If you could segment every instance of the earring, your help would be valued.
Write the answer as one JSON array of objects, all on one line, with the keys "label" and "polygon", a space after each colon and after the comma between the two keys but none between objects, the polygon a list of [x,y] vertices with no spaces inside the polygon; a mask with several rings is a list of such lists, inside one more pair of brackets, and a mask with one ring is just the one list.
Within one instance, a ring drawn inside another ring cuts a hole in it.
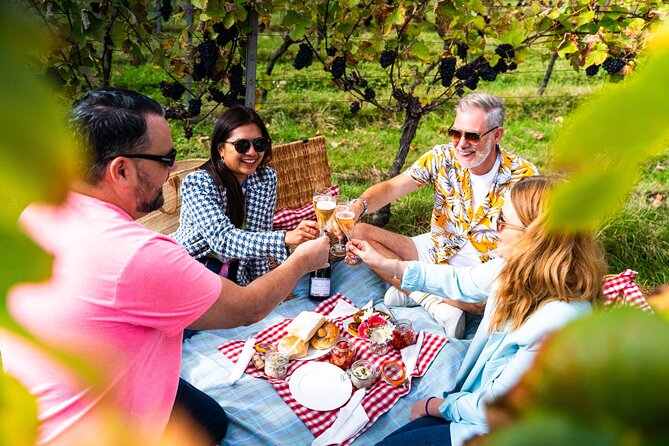
[{"label": "earring", "polygon": [[220,160],[219,159],[220,164],[224,165],[225,163],[224,159],[222,156]]}]

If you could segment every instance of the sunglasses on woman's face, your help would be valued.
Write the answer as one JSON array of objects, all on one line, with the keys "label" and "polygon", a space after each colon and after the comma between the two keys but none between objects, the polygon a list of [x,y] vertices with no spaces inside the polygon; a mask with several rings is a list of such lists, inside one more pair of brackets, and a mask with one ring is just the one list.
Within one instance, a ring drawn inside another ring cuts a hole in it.
[{"label": "sunglasses on woman's face", "polygon": [[271,147],[271,140],[263,137],[259,137],[252,140],[246,139],[238,139],[234,141],[226,141],[224,142],[232,144],[237,152],[241,154],[244,154],[249,151],[252,144],[256,152],[261,153],[265,151]]},{"label": "sunglasses on woman's face", "polygon": [[496,126],[483,133],[471,132],[463,131],[450,127],[448,130],[448,135],[456,145],[463,136],[467,142],[474,145],[479,143],[481,139],[486,135],[499,128]]},{"label": "sunglasses on woman's face", "polygon": [[500,211],[500,213],[497,220],[497,231],[500,232],[504,229],[507,228],[525,232],[526,228],[527,227],[511,224],[505,221],[503,214]]}]

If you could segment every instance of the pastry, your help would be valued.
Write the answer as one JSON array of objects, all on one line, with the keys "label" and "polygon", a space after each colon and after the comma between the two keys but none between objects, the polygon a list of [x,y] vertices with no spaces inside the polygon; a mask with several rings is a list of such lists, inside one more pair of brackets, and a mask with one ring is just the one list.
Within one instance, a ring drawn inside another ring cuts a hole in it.
[{"label": "pastry", "polygon": [[332,347],[338,338],[340,333],[339,328],[333,323],[328,321],[320,328],[319,328],[311,339],[310,344],[316,349],[320,350],[324,350]]},{"label": "pastry", "polygon": [[310,311],[303,311],[286,326],[286,332],[290,335],[296,336],[303,341],[309,341],[316,332],[323,324],[325,321],[325,317],[318,313]]},{"label": "pastry", "polygon": [[307,355],[308,349],[308,342],[303,341],[296,336],[292,335],[287,335],[280,339],[277,346],[277,350],[281,352],[285,353],[289,355],[289,359],[298,359],[303,357]]},{"label": "pastry", "polygon": [[358,328],[359,330],[360,322],[350,322],[347,327],[347,331],[352,335],[356,337],[359,337]]}]

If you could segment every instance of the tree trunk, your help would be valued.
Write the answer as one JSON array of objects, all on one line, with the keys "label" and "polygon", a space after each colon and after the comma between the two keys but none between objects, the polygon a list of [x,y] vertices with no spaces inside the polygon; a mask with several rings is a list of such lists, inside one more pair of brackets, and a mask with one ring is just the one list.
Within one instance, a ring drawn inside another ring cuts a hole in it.
[{"label": "tree trunk", "polygon": [[[412,142],[415,136],[422,114],[419,104],[415,103],[408,107],[405,113],[405,119],[402,128],[402,134],[400,140],[399,148],[389,173],[388,179],[392,178],[400,173],[405,161]],[[390,203],[370,216],[370,223],[382,227],[389,222],[391,213],[390,208]]]},{"label": "tree trunk", "polygon": [[554,51],[549,61],[547,69],[539,89],[538,92],[539,95],[543,95],[547,86],[553,71],[555,63],[558,57],[558,53]]}]

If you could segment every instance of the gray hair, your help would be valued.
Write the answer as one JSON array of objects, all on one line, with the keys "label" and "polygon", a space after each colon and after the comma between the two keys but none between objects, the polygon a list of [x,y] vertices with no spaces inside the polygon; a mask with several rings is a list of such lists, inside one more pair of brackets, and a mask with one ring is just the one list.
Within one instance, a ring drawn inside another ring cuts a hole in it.
[{"label": "gray hair", "polygon": [[472,109],[480,109],[484,111],[486,116],[486,123],[491,127],[503,127],[504,117],[505,117],[504,102],[502,99],[496,96],[484,93],[475,92],[462,97],[455,106],[456,113]]}]

